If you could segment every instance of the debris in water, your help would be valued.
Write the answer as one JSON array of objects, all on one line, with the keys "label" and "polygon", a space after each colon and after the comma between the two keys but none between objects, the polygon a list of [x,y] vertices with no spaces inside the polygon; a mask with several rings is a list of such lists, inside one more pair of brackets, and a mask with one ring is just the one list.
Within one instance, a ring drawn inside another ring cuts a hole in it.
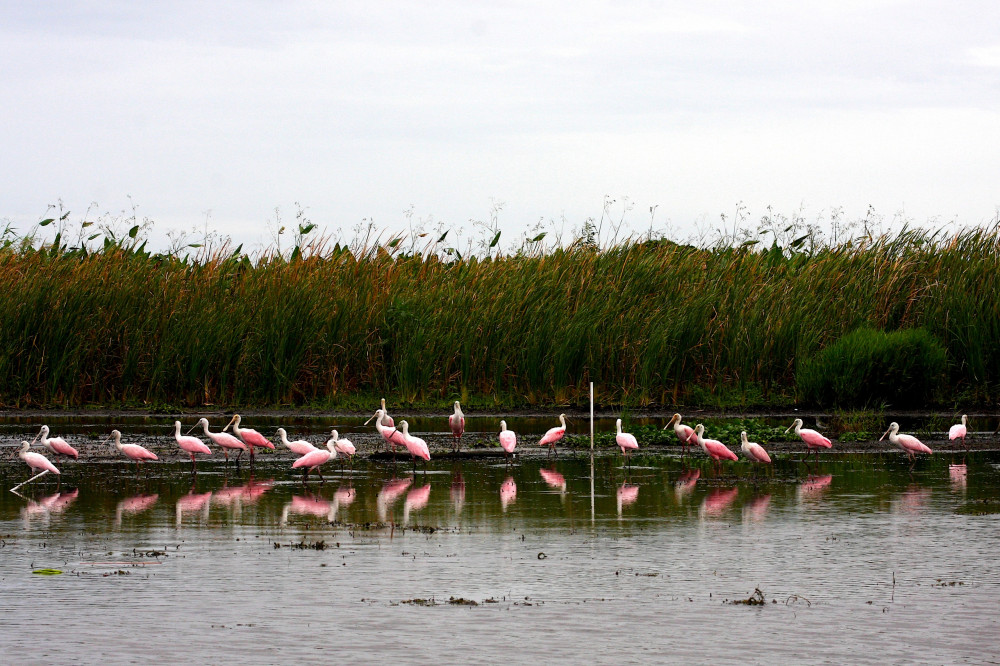
[{"label": "debris in water", "polygon": [[763,606],[766,603],[763,592],[756,586],[753,594],[745,600],[738,600],[730,601],[727,603],[734,605]]},{"label": "debris in water", "polygon": [[32,573],[36,575],[46,575],[44,576],[60,575],[64,572],[61,570],[49,568],[43,568],[41,569],[35,569]]}]

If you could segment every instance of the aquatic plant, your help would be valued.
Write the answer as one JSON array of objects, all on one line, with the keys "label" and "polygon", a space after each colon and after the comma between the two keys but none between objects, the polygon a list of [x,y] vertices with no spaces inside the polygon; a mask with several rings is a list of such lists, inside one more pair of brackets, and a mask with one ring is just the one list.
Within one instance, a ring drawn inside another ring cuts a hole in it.
[{"label": "aquatic plant", "polygon": [[268,250],[251,256],[222,244],[195,254],[150,252],[137,225],[105,237],[102,245],[12,242],[0,249],[0,397],[4,406],[156,405],[256,405],[357,406],[383,394],[397,404],[444,405],[457,398],[475,408],[586,403],[588,381],[595,381],[599,402],[637,408],[656,403],[738,406],[790,404],[800,397],[821,403],[826,393],[810,393],[807,364],[857,328],[890,333],[921,328],[947,349],[947,369],[940,379],[928,378],[926,395],[958,391],[970,402],[986,403],[996,397],[1000,379],[1000,238],[997,228],[966,230],[953,236],[910,230],[891,236],[857,238],[824,247],[801,243],[700,247],[663,240],[629,241],[605,248],[585,244],[543,249],[531,238],[517,251],[458,256],[433,241],[404,253],[399,236],[382,243],[348,246],[319,240],[281,252]]}]

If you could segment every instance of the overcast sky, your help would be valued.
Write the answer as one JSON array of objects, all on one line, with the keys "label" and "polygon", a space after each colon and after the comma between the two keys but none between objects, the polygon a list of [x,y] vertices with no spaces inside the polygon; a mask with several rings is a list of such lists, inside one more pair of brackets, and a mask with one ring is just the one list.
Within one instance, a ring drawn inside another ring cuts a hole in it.
[{"label": "overcast sky", "polygon": [[205,223],[248,243],[266,241],[276,206],[289,219],[299,201],[319,226],[348,231],[364,219],[391,230],[405,226],[405,212],[459,229],[489,216],[492,201],[504,203],[499,218],[507,240],[542,220],[565,220],[570,227],[600,216],[605,196],[632,203],[626,219],[644,231],[656,206],[654,225],[681,237],[744,204],[753,220],[767,207],[817,218],[840,206],[848,217],[862,217],[871,205],[887,218],[901,210],[913,220],[984,224],[995,216],[1000,197],[1000,7],[995,1],[681,2],[142,2],[113,2],[3,2],[0,7],[0,216],[22,226],[38,220],[58,198],[77,215],[95,201],[100,211],[119,211],[133,201],[161,232]]}]

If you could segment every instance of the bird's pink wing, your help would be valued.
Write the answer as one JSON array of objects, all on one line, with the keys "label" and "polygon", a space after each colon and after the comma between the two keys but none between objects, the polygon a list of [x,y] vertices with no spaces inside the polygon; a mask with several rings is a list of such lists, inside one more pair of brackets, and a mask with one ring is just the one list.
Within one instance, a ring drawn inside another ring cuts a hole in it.
[{"label": "bird's pink wing", "polygon": [[800,436],[807,445],[811,447],[818,447],[831,448],[833,442],[815,430],[807,429],[802,429],[800,432]]},{"label": "bird's pink wing", "polygon": [[499,434],[499,440],[504,451],[512,453],[516,445],[516,435],[511,431],[505,431]]},{"label": "bird's pink wing", "polygon": [[696,444],[696,439],[694,429],[689,426],[685,425],[681,425],[682,435],[679,435],[679,437],[683,443]]},{"label": "bird's pink wing", "polygon": [[559,426],[548,430],[539,442],[539,445],[547,445],[558,441],[565,435],[565,428]]},{"label": "bird's pink wing", "polygon": [[617,435],[616,436],[616,441],[619,447],[626,449],[639,449],[636,438],[631,433],[622,433]]},{"label": "bird's pink wing", "polygon": [[738,456],[723,444],[717,440],[710,440],[704,440],[706,449],[712,457],[720,459],[738,460]]},{"label": "bird's pink wing", "polygon": [[952,440],[966,437],[967,432],[967,427],[961,424],[957,424],[950,427],[949,432],[949,439]]},{"label": "bird's pink wing", "polygon": [[60,474],[60,471],[43,455],[33,452],[28,452],[24,457],[25,461],[31,468],[45,470],[54,474]]},{"label": "bird's pink wing", "polygon": [[328,462],[329,458],[328,452],[320,450],[314,450],[297,459],[293,464],[292,468],[313,467]]},{"label": "bird's pink wing", "polygon": [[771,459],[765,450],[758,444],[754,443],[750,443],[749,448],[753,457],[760,462],[771,463]]},{"label": "bird's pink wing", "polygon": [[140,445],[130,444],[126,444],[121,448],[125,455],[134,460],[158,460],[156,455]]},{"label": "bird's pink wing", "polygon": [[902,434],[897,436],[901,444],[907,449],[916,452],[921,452],[923,453],[932,454],[932,450],[915,437],[910,435]]},{"label": "bird's pink wing", "polygon": [[75,459],[79,458],[77,450],[68,444],[64,439],[56,437],[58,438],[49,438],[49,444],[53,451],[61,455],[71,456]]}]

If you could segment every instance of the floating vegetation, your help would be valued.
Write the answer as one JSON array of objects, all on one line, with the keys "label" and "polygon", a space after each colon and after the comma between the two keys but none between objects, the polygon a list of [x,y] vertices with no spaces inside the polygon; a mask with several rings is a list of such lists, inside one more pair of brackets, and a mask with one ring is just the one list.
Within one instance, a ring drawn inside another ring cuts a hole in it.
[{"label": "floating vegetation", "polygon": [[757,586],[751,596],[746,599],[727,601],[731,605],[762,606],[766,604],[764,593]]},{"label": "floating vegetation", "polygon": [[308,543],[304,541],[297,543],[280,544],[278,541],[273,542],[274,549],[278,549],[282,547],[298,550],[311,550],[322,551],[328,548],[328,547],[324,540],[320,540],[312,543]]},{"label": "floating vegetation", "polygon": [[36,569],[32,571],[33,574],[47,576],[60,575],[65,573],[61,570],[50,568],[42,568],[40,569]]},{"label": "floating vegetation", "polygon": [[956,508],[954,513],[964,515],[989,515],[1000,514],[1000,500],[988,499],[981,499],[968,502]]}]

